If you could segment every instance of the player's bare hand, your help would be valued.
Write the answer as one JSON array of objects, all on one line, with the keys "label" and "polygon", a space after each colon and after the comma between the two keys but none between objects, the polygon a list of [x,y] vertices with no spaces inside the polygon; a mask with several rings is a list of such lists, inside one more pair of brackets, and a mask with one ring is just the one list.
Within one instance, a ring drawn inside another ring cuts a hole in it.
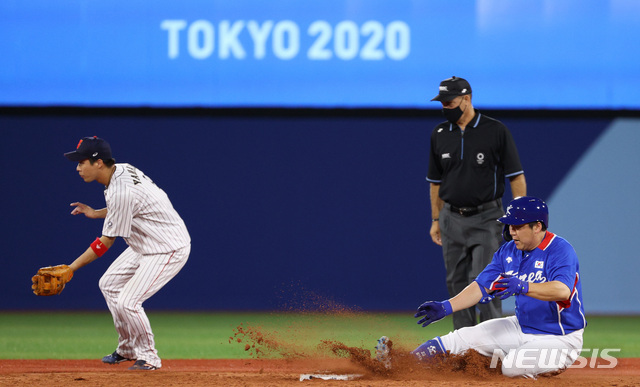
[{"label": "player's bare hand", "polygon": [[442,246],[442,242],[439,223],[438,221],[434,221],[431,226],[430,233],[431,238],[434,243],[440,246]]},{"label": "player's bare hand", "polygon": [[71,211],[72,216],[73,215],[83,214],[87,217],[93,219],[98,218],[97,212],[91,207],[85,204],[78,202],[74,202],[69,205],[75,208]]}]

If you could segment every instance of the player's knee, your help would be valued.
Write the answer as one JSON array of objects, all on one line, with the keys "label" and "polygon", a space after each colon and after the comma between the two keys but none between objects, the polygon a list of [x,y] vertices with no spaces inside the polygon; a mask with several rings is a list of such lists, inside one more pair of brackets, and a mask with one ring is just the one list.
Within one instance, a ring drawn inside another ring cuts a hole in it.
[{"label": "player's knee", "polygon": [[411,353],[417,360],[422,361],[427,361],[432,358],[439,354],[445,354],[445,349],[439,336],[422,344]]},{"label": "player's knee", "polygon": [[98,284],[100,289],[104,296],[107,296],[108,291],[109,292],[107,284],[108,282],[105,276],[103,275],[100,279]]},{"label": "player's knee", "polygon": [[140,311],[142,302],[137,298],[125,293],[121,293],[118,297],[115,307],[122,315],[127,314],[129,315],[134,314]]}]

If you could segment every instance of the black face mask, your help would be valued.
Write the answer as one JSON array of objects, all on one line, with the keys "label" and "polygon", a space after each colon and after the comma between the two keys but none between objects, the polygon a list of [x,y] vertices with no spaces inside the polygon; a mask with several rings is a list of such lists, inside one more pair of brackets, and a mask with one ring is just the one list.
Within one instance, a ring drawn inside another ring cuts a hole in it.
[{"label": "black face mask", "polygon": [[464,112],[460,107],[460,106],[462,102],[455,108],[449,108],[451,109],[444,108],[443,107],[442,112],[445,118],[450,122],[454,124],[457,124],[458,120],[460,119]]},{"label": "black face mask", "polygon": [[459,120],[463,113],[464,112],[460,109],[460,105],[455,108],[448,109],[443,107],[442,112],[445,118],[450,122],[454,124],[457,124],[458,120]]}]

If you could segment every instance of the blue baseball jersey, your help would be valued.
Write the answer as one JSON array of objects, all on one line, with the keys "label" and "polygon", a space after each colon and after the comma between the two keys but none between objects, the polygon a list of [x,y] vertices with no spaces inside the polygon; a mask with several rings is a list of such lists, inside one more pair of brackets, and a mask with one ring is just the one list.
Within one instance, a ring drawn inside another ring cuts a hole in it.
[{"label": "blue baseball jersey", "polygon": [[502,273],[511,274],[530,283],[540,283],[552,281],[561,281],[572,291],[569,299],[565,301],[543,301],[529,297],[525,294],[517,295],[515,302],[516,307],[515,312],[523,333],[564,335],[586,327],[586,320],[584,311],[578,259],[575,251],[569,242],[551,232],[547,231],[542,243],[532,251],[522,251],[517,249],[513,241],[503,244],[494,255],[492,261],[479,275],[476,280],[481,285],[490,290],[492,284],[499,278]]}]

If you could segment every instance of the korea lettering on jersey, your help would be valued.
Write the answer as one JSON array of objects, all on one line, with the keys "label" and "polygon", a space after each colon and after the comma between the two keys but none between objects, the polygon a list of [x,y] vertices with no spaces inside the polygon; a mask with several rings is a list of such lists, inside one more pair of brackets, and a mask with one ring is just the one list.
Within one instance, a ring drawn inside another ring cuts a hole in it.
[{"label": "korea lettering on jersey", "polygon": [[564,335],[586,327],[586,322],[582,298],[582,293],[577,255],[574,249],[566,240],[547,231],[545,237],[540,245],[532,251],[522,251],[517,249],[513,241],[503,244],[494,255],[492,261],[480,274],[476,280],[480,286],[490,289],[492,283],[497,280],[502,273],[512,274],[529,283],[540,283],[552,281],[559,281],[565,284],[571,291],[571,297],[565,301],[554,302],[538,300],[523,294],[516,296],[516,316],[522,329],[523,333]]},{"label": "korea lettering on jersey", "polygon": [[116,169],[104,193],[107,206],[107,214],[103,227],[103,235],[113,237],[122,237],[135,252],[141,254],[160,254],[177,250],[190,244],[190,237],[184,222],[174,208],[165,192],[141,171],[130,164],[116,164]]}]

